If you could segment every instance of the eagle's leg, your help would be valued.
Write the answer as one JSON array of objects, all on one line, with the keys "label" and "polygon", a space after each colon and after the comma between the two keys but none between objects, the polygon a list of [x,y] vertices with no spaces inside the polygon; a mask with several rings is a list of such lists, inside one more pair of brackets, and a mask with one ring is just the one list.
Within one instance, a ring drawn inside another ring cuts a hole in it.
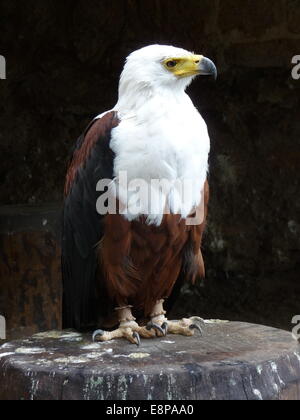
[{"label": "eagle's leg", "polygon": [[183,319],[179,321],[170,321],[165,317],[166,313],[163,308],[164,300],[159,300],[154,307],[151,315],[151,323],[148,325],[160,325],[164,332],[164,335],[171,334],[181,335],[186,336],[193,336],[197,329],[202,336],[203,331],[202,327],[204,323],[202,319],[198,317],[194,317],[187,319]]},{"label": "eagle's leg", "polygon": [[157,301],[150,315],[151,320],[149,324],[148,325],[148,329],[149,327],[157,325],[161,327],[163,331],[162,336],[166,336],[168,332],[168,319],[165,317],[166,313],[163,306],[164,302],[163,298],[162,300]]},{"label": "eagle's leg", "polygon": [[127,339],[130,343],[135,344],[139,346],[142,338],[154,338],[159,334],[163,334],[162,328],[158,325],[153,325],[145,327],[139,326],[132,314],[131,306],[116,308],[120,324],[119,323],[119,328],[111,332],[107,331],[99,330],[95,331],[93,335],[93,341],[100,341],[102,342],[111,341],[115,339],[123,338]]}]

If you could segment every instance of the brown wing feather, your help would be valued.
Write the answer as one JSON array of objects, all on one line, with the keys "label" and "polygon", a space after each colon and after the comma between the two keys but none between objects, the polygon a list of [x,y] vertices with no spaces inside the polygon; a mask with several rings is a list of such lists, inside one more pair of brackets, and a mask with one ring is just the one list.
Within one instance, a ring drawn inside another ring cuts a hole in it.
[{"label": "brown wing feather", "polygon": [[113,166],[114,154],[110,148],[111,134],[112,129],[118,125],[117,113],[109,112],[103,118],[93,121],[78,141],[75,147],[66,179],[63,218],[62,256],[63,290],[63,319],[64,327],[82,329],[91,325],[97,326],[97,317],[105,312],[109,304],[104,290],[99,293],[99,299],[105,300],[105,304],[99,303],[96,292],[97,286],[102,289],[103,282],[97,277],[98,263],[95,248],[96,244],[100,242],[103,237],[103,217],[96,212],[96,202],[101,193],[96,191],[96,185],[100,179],[111,179],[113,172]]},{"label": "brown wing feather", "polygon": [[119,125],[119,121],[115,112],[111,111],[104,115],[101,119],[97,119],[92,122],[85,131],[81,138],[79,139],[79,143],[73,154],[72,159],[67,172],[65,186],[65,196],[68,195],[76,178],[78,172],[80,168],[84,167],[95,145],[101,138],[105,137],[106,133]]}]

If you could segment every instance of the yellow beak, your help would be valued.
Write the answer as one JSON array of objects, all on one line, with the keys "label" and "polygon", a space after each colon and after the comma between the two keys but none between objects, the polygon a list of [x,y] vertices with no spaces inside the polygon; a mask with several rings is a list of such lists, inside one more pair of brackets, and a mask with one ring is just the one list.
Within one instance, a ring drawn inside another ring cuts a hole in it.
[{"label": "yellow beak", "polygon": [[197,75],[212,75],[216,80],[217,76],[217,69],[214,63],[209,59],[201,55],[192,55],[188,57],[182,57],[169,59],[165,61],[165,67],[174,74],[178,77],[182,78],[183,77],[189,77]]}]

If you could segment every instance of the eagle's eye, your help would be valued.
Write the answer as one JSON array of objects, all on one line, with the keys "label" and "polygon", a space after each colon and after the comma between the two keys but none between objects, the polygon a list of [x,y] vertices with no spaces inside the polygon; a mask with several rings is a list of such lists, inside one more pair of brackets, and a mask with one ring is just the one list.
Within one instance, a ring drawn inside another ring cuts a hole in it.
[{"label": "eagle's eye", "polygon": [[172,68],[176,67],[177,63],[177,61],[173,60],[171,60],[166,63],[167,67]]}]

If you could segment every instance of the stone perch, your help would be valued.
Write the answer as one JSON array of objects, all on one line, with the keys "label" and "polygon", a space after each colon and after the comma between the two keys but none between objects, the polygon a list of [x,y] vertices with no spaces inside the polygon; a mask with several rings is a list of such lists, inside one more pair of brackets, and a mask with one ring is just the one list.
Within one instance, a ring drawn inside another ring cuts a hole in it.
[{"label": "stone perch", "polygon": [[206,330],[202,338],[198,335],[191,338],[175,336],[153,340],[143,340],[140,349],[122,340],[102,344],[91,342],[91,336],[68,331],[61,332],[55,331],[38,334],[28,339],[7,343],[0,348],[0,400],[188,400],[285,400],[300,399],[300,346],[292,337],[291,333],[263,326],[232,322],[206,321]]}]

